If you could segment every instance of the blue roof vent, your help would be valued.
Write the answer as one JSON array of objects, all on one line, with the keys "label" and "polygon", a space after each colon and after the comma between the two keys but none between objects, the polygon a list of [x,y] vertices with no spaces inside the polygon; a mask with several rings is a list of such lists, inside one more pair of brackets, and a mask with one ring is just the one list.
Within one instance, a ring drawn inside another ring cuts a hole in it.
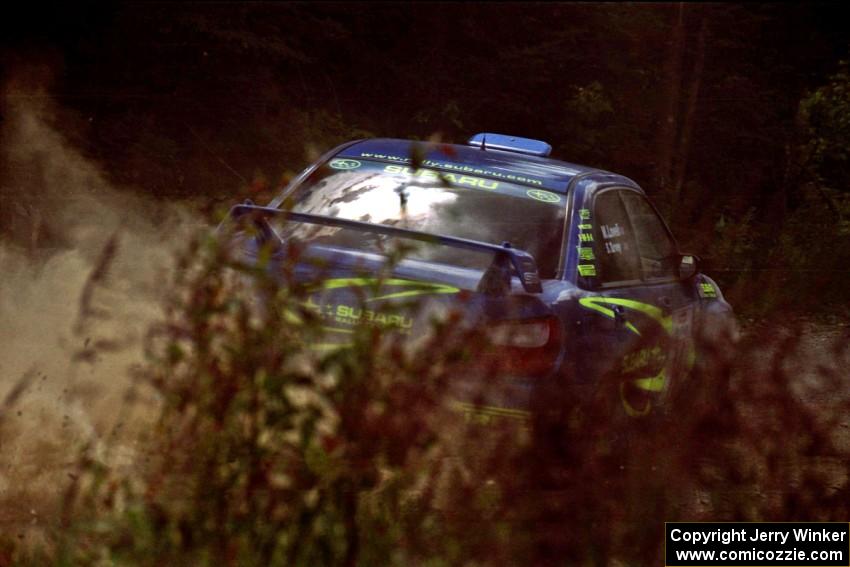
[{"label": "blue roof vent", "polygon": [[479,133],[468,139],[467,145],[486,150],[495,150],[512,152],[538,156],[548,156],[551,152],[551,145],[543,141],[513,136],[491,133]]}]

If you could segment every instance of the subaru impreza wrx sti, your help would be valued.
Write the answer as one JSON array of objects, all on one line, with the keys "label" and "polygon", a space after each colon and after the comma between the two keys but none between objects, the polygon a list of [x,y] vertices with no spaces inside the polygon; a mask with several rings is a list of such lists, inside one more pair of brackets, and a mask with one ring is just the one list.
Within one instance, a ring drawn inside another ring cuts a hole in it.
[{"label": "subaru impreza wrx sti", "polygon": [[[536,389],[542,384],[572,387],[609,382],[618,409],[632,418],[647,415],[667,397],[693,364],[696,331],[714,324],[734,324],[732,310],[714,281],[700,272],[696,255],[682,254],[666,225],[639,185],[622,175],[548,158],[551,146],[536,140],[489,133],[472,136],[467,145],[429,144],[393,139],[358,140],[336,147],[303,172],[266,206],[236,205],[229,218],[262,217],[267,233],[245,243],[243,253],[255,257],[262,239],[297,240],[305,245],[299,264],[306,278],[316,264],[305,259],[321,259],[326,269],[320,286],[307,302],[326,322],[327,334],[317,349],[344,348],[351,327],[368,323],[397,333],[412,334],[427,321],[391,305],[403,299],[424,298],[433,303],[460,307],[475,324],[486,328],[489,339],[498,346],[506,363],[501,386],[484,398],[459,402],[485,418],[526,416]],[[386,244],[388,240],[418,243],[381,281],[380,291],[375,292],[375,277],[387,263]]]}]

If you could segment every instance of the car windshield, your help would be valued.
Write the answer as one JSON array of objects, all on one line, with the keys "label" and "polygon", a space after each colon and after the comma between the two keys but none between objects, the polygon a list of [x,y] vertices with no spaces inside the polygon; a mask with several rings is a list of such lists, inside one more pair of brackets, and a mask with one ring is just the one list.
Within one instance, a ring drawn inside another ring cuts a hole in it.
[{"label": "car windshield", "polygon": [[[290,196],[293,211],[336,217],[498,244],[508,241],[512,246],[528,251],[536,259],[541,278],[553,278],[557,267],[564,222],[565,196],[527,186],[478,177],[365,160],[334,159],[314,173],[298,186]],[[345,229],[279,221],[277,227],[284,237],[292,236],[310,242],[367,251],[385,252],[387,237]],[[484,270],[492,260],[492,256],[444,246],[428,245],[417,247],[407,255],[415,258]]]}]

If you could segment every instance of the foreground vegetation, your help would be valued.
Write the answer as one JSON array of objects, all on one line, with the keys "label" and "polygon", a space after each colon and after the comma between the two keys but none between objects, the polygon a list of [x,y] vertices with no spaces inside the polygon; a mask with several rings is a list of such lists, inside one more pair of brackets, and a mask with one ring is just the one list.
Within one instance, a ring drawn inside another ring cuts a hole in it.
[{"label": "foreground vegetation", "polygon": [[[324,333],[321,319],[304,302],[311,289],[292,280],[286,266],[282,282],[267,277],[265,269],[237,264],[212,240],[196,239],[183,254],[170,289],[164,319],[148,334],[148,363],[135,370],[137,388],[155,392],[157,418],[140,441],[131,463],[116,467],[89,446],[80,452],[76,469],[60,494],[59,516],[48,523],[44,543],[33,547],[5,533],[0,544],[0,565],[453,565],[660,564],[664,520],[844,520],[850,511],[847,377],[838,371],[848,352],[839,341],[824,359],[806,354],[794,332],[755,333],[734,349],[713,350],[714,341],[702,345],[704,354],[685,393],[663,414],[647,420],[623,420],[610,411],[610,399],[547,396],[530,421],[484,420],[458,412],[451,402],[451,385],[487,347],[473,331],[463,328],[450,313],[434,321],[431,332],[413,348],[375,327],[356,327],[350,348],[319,352],[309,347]],[[115,451],[132,440],[119,436],[109,441]],[[136,395],[127,404],[152,403]]]}]

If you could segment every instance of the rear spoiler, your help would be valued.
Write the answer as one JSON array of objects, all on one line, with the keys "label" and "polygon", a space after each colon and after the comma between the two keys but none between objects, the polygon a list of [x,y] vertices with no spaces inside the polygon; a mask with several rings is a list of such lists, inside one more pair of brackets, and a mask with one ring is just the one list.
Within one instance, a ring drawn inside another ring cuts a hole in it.
[{"label": "rear spoiler", "polygon": [[[491,253],[495,256],[493,263],[483,276],[479,288],[486,287],[488,291],[504,291],[509,288],[510,266],[518,277],[525,291],[529,293],[541,293],[542,289],[536,262],[532,255],[525,251],[513,247],[507,242],[499,245],[455,237],[428,233],[389,226],[327,216],[295,212],[250,204],[232,206],[227,217],[236,220],[247,215],[252,216],[260,232],[260,237],[263,242],[273,241],[284,242],[268,223],[265,217],[276,217],[297,222],[350,229],[362,232],[379,234],[484,253]],[[504,282],[506,276],[508,281]]]}]

